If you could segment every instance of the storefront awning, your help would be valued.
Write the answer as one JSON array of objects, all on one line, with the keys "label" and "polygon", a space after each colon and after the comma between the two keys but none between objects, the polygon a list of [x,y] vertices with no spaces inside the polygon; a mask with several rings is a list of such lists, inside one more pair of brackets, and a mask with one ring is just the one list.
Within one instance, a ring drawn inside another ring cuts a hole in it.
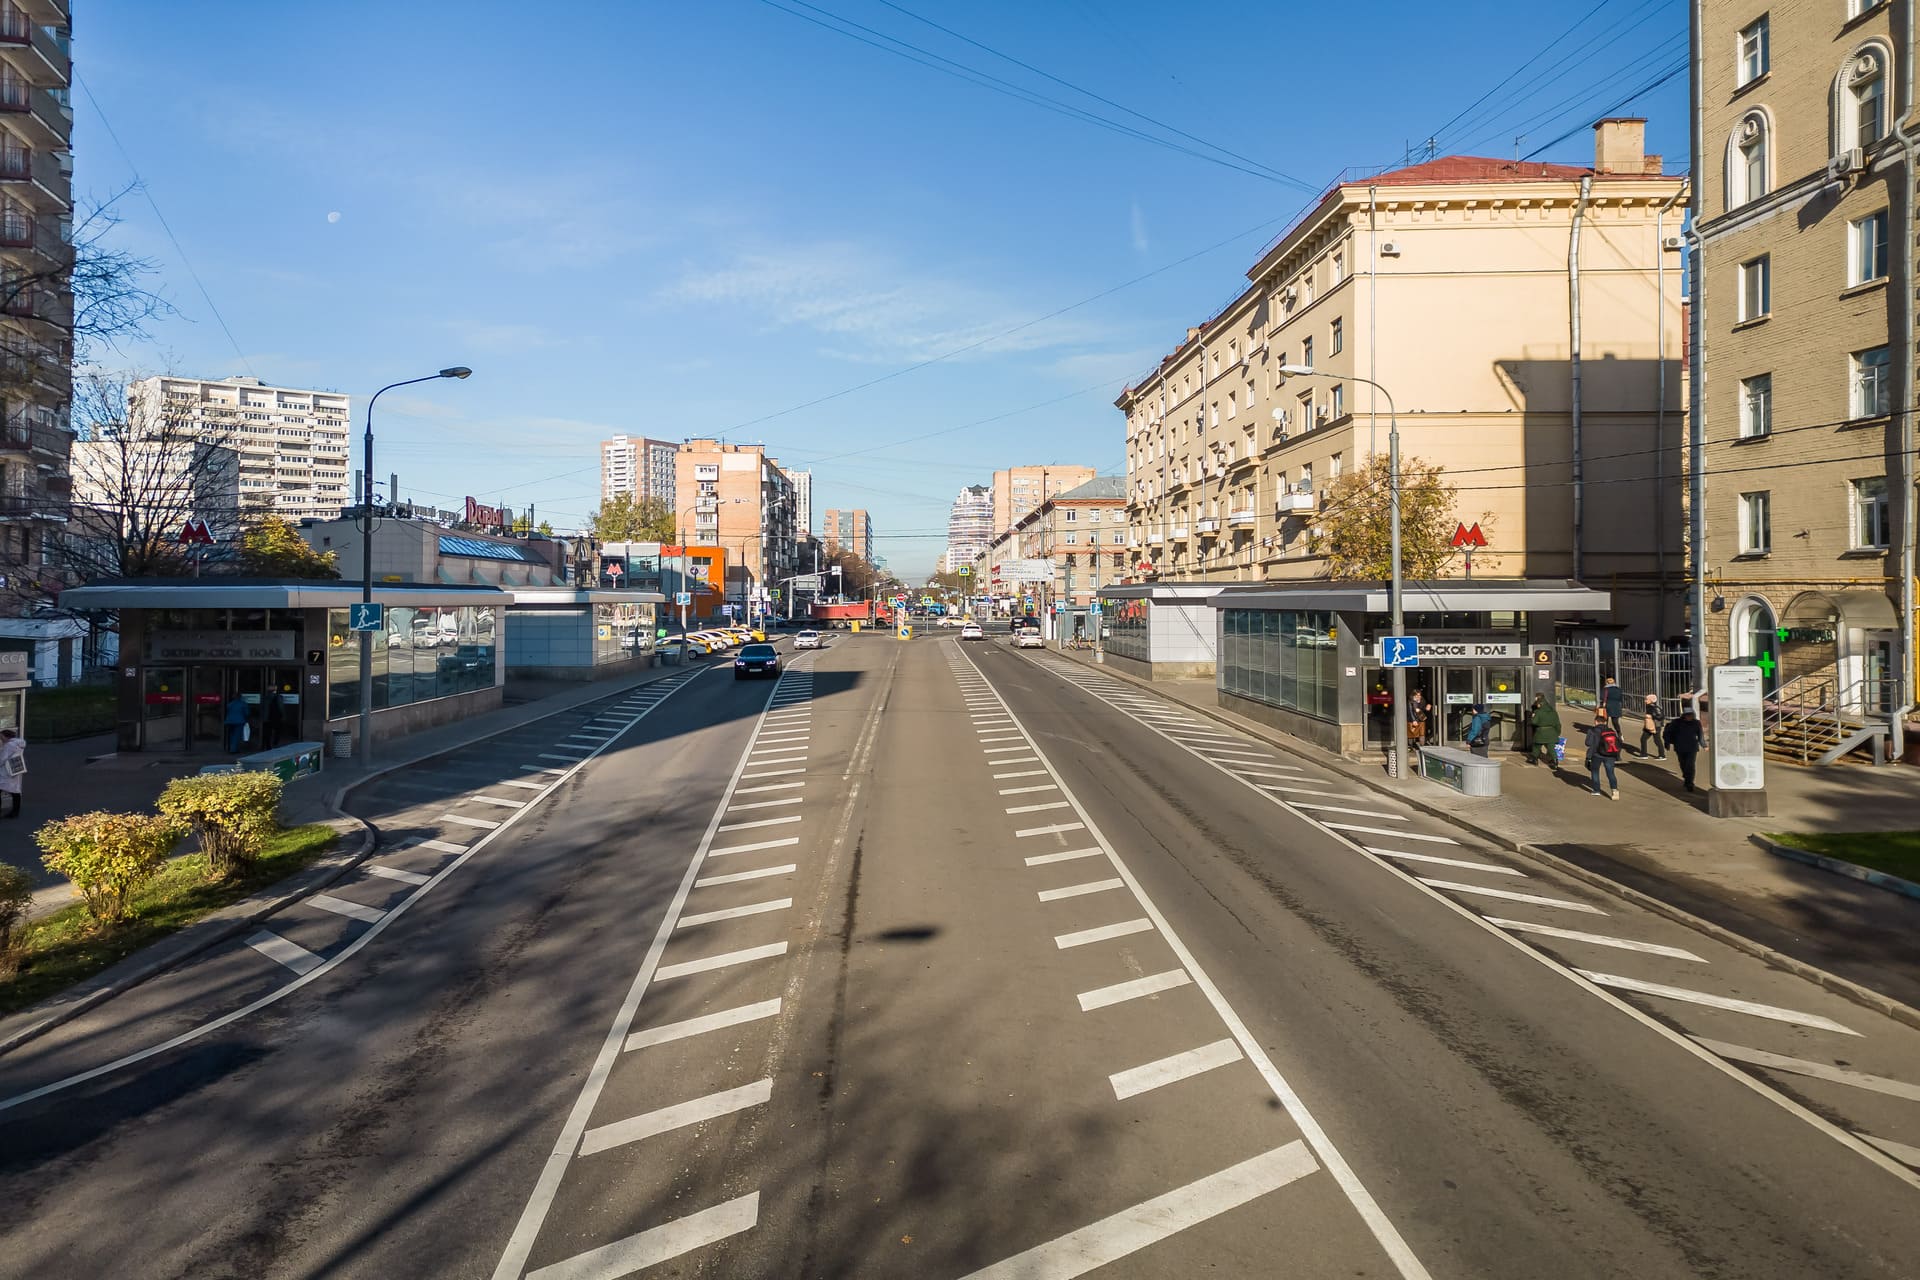
[{"label": "storefront awning", "polygon": [[[1453,582],[1410,584],[1403,591],[1403,609],[1408,612],[1459,612],[1502,611],[1607,613],[1611,607],[1611,593],[1562,581]],[[1386,584],[1352,584],[1304,582],[1294,587],[1271,583],[1226,588],[1207,600],[1215,608],[1274,610],[1308,610],[1355,613],[1387,613],[1392,605]]]},{"label": "storefront awning", "polygon": [[[262,608],[345,608],[361,599],[362,587],[357,582],[297,580],[148,579],[93,584],[69,589],[62,593],[62,608],[84,610]],[[410,583],[375,583],[372,599],[399,607],[478,605],[494,605],[509,602],[512,596],[495,588]]]}]

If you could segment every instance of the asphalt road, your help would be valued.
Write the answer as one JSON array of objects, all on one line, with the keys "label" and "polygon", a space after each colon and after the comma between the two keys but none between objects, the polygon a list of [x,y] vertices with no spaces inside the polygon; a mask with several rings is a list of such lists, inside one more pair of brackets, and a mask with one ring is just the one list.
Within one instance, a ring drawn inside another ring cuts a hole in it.
[{"label": "asphalt road", "polygon": [[722,669],[618,697],[389,776],[355,798],[384,837],[368,870],[283,919],[0,1060],[0,1274],[24,1276],[1053,1277],[1081,1276],[1894,1277],[1920,1272],[1920,1034],[1623,902],[1463,841],[1457,832],[1085,667],[995,644],[860,635],[796,659],[779,682],[736,682]]}]

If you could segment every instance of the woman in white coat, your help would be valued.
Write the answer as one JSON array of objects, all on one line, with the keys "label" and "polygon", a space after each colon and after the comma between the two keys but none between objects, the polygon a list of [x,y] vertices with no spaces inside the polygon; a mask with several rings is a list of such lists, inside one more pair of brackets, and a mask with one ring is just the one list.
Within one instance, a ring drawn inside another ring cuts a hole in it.
[{"label": "woman in white coat", "polygon": [[[0,817],[15,818],[20,816],[26,763],[24,753],[24,741],[13,728],[0,730]],[[9,805],[6,797],[11,797]]]}]

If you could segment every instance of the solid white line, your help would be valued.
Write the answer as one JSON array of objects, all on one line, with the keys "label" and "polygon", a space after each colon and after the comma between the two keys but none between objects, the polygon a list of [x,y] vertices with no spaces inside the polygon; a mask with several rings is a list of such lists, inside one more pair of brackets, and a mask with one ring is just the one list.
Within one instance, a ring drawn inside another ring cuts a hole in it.
[{"label": "solid white line", "polygon": [[711,1031],[777,1016],[783,1006],[780,997],[633,1033],[626,1038],[625,1050],[632,1051],[699,1035]]},{"label": "solid white line", "polygon": [[726,855],[757,851],[773,848],[797,845],[800,841],[798,836],[761,841],[753,843],[709,850],[708,858],[727,856]]},{"label": "solid white line", "polygon": [[1034,793],[1059,790],[1057,784],[1042,784],[999,789],[998,794],[1003,796]]},{"label": "solid white line", "polygon": [[1037,892],[1038,901],[1049,902],[1083,896],[1124,887],[1124,882],[1118,878],[1109,879]]},{"label": "solid white line", "polygon": [[1192,981],[1183,969],[1176,969],[1078,994],[1077,999],[1082,1011],[1090,1011],[1188,985]]},{"label": "solid white line", "polygon": [[1066,949],[1096,943],[1151,930],[1154,926],[1152,921],[1144,918],[1132,920],[1056,936],[1054,940],[1058,949]]},{"label": "solid white line", "polygon": [[1499,865],[1382,848],[1371,846],[1365,846],[1368,852],[1387,858],[1509,876],[1525,877],[1525,873],[1516,869]]},{"label": "solid white line", "polygon": [[1860,1131],[1856,1136],[1878,1148],[1894,1158],[1916,1169],[1920,1169],[1920,1147],[1913,1146],[1890,1139],[1874,1136]]},{"label": "solid white line", "polygon": [[728,804],[728,812],[744,810],[761,809],[771,807],[800,804],[804,802],[804,797],[798,796],[791,796],[753,802]]},{"label": "solid white line", "polygon": [[1112,1074],[1109,1078],[1117,1099],[1121,1100],[1242,1060],[1244,1055],[1235,1040],[1227,1038],[1130,1069]]},{"label": "solid white line", "polygon": [[1920,1086],[1887,1078],[1700,1037],[1692,1036],[1695,1041],[1720,1056],[1751,1065],[1766,1067],[1901,1098],[1910,1101],[1920,1102]]},{"label": "solid white line", "polygon": [[723,824],[717,830],[721,832],[727,832],[760,828],[795,823],[803,820],[803,815],[785,815],[777,817]]},{"label": "solid white line", "polygon": [[435,839],[423,839],[416,842],[412,847],[424,848],[446,853],[466,853],[471,846]]},{"label": "solid white line", "polygon": [[1843,1025],[1821,1016],[1751,1001],[1719,996],[1684,988],[1648,982],[1621,976],[1576,969],[1576,973],[1597,985],[1741,1013],[1765,1019],[1855,1036],[1860,1034]]},{"label": "solid white line", "polygon": [[527,1274],[527,1280],[613,1280],[754,1228],[757,1222],[759,1192],[748,1195],[681,1218]]},{"label": "solid white line", "polygon": [[1028,857],[1024,861],[1025,865],[1030,867],[1046,865],[1083,858],[1101,856],[1105,851],[1096,847]]},{"label": "solid white line", "polygon": [[996,780],[1003,780],[1022,777],[1045,776],[1046,770],[1030,770],[1004,773],[997,773],[991,776]]},{"label": "solid white line", "polygon": [[320,956],[272,932],[263,930],[253,935],[246,940],[248,946],[299,974],[304,975],[319,967],[324,962]]},{"label": "solid white line", "polygon": [[519,788],[535,790],[544,790],[546,784],[520,779],[501,779],[497,784]]},{"label": "solid white line", "polygon": [[[1628,950],[1706,964],[1702,957],[1678,947],[1635,941],[1539,924],[1493,917],[1485,917],[1489,923],[1505,929],[1580,942],[1616,949]],[[1916,1100],[1920,1100],[1920,1091],[1916,1091]]]},{"label": "solid white line", "polygon": [[390,867],[375,863],[364,864],[364,869],[373,874],[389,879],[412,885],[424,884],[429,880],[429,876]]},{"label": "solid white line", "polygon": [[1456,845],[1460,842],[1449,837],[1416,833],[1392,829],[1385,829],[1341,822],[1327,822],[1320,824],[1330,829],[1368,834],[1388,835],[1398,839],[1409,839],[1442,844]]},{"label": "solid white line", "polygon": [[973,1273],[965,1280],[1072,1280],[1276,1190],[1317,1170],[1317,1166],[1303,1141],[1296,1141],[1201,1179]]},{"label": "solid white line", "polygon": [[307,904],[329,912],[368,923],[376,923],[385,915],[384,911],[323,893],[316,893],[302,900]]},{"label": "solid white line", "polygon": [[1603,909],[1575,901],[1513,891],[1471,885],[1452,881],[1415,877],[1420,883],[1439,889],[1470,895],[1489,897],[1507,901],[1514,901],[1596,915],[1608,915]]},{"label": "solid white line", "polygon": [[806,785],[802,782],[785,782],[768,784],[762,786],[739,788],[734,789],[734,795],[760,793],[769,791],[802,788]]},{"label": "solid white line", "polygon": [[1067,808],[1071,807],[1069,803],[1065,800],[1013,806],[1005,808],[1005,813],[1013,815]]},{"label": "solid white line", "polygon": [[1381,811],[1339,806],[1313,802],[1287,802],[1294,808],[1372,817],[1385,820],[1408,821],[1406,817]]},{"label": "solid white line", "polygon": [[1055,824],[1042,827],[1016,830],[1015,834],[1017,838],[1026,838],[1039,835],[1044,835],[1084,829],[1085,824],[1081,822]]},{"label": "solid white line", "polygon": [[715,955],[671,965],[660,965],[654,973],[654,981],[659,982],[783,955],[788,951],[788,942],[784,941]]},{"label": "solid white line", "polygon": [[523,808],[530,802],[482,794],[472,794],[462,798],[470,802],[487,803],[510,808]]},{"label": "solid white line", "polygon": [[453,823],[459,825],[491,830],[502,826],[500,822],[491,820],[471,818],[451,813],[447,813],[439,816],[436,821]]},{"label": "solid white line", "polygon": [[675,928],[686,928],[703,924],[740,918],[782,910],[791,907],[793,901],[790,897],[743,906],[681,916]]},{"label": "solid white line", "polygon": [[579,1154],[585,1156],[677,1129],[713,1120],[770,1101],[772,1079],[763,1079],[754,1083],[723,1091],[588,1130],[583,1136]]},{"label": "solid white line", "polygon": [[708,887],[779,876],[795,872],[798,867],[794,864],[786,864],[779,866],[744,872],[704,877],[693,882],[693,888]]}]

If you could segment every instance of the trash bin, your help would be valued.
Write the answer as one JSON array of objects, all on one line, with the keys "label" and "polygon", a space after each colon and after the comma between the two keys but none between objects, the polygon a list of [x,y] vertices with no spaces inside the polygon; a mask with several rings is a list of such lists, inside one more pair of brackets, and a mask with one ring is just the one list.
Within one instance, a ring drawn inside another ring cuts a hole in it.
[{"label": "trash bin", "polygon": [[350,759],[352,755],[352,732],[347,730],[335,730],[330,735],[330,754],[337,759]]}]

